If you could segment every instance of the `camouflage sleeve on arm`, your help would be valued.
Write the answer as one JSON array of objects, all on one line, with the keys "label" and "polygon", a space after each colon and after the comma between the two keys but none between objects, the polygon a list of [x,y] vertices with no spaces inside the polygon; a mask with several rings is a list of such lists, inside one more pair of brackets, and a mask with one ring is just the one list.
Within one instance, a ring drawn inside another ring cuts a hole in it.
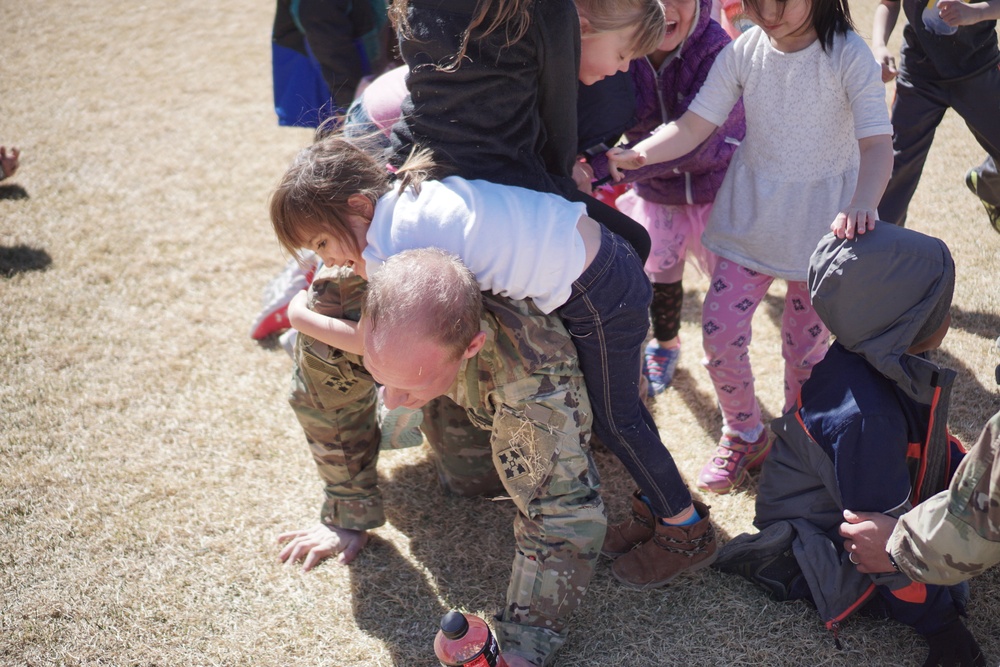
[{"label": "camouflage sleeve on arm", "polygon": [[[296,365],[289,401],[302,427],[324,486],[325,499],[321,512],[321,521],[328,525],[358,530],[372,529],[385,523],[381,492],[378,486],[376,469],[380,436],[376,421],[376,391],[374,383],[364,370],[359,357],[345,354],[309,337],[299,335],[295,355]],[[366,282],[341,267],[329,267],[319,270],[310,289],[310,308],[329,316],[356,319]]]},{"label": "camouflage sleeve on arm", "polygon": [[568,618],[578,606],[591,580],[605,533],[606,521],[603,504],[598,491],[599,479],[588,448],[591,420],[589,403],[581,376],[536,374],[526,379],[500,387],[491,399],[495,407],[492,444],[494,462],[505,487],[519,510],[514,523],[516,550],[506,604],[496,628],[502,648],[541,665],[549,665],[566,639]]},{"label": "camouflage sleeve on arm", "polygon": [[887,546],[901,570],[917,582],[950,585],[978,575],[1000,561],[1000,460],[1000,412],[987,423],[978,442],[970,451],[957,471],[949,489],[934,496],[901,517]]}]

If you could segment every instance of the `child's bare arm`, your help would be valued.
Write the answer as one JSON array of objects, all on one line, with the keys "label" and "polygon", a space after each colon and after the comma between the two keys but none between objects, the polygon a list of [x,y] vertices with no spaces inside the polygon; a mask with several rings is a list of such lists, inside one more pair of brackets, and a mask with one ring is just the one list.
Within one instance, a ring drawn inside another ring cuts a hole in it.
[{"label": "child's bare arm", "polygon": [[1000,0],[990,0],[983,2],[969,4],[958,0],[940,0],[937,6],[941,17],[948,25],[957,26],[971,25],[982,21],[995,20],[1000,20]]},{"label": "child's bare arm", "polygon": [[621,169],[635,169],[643,166],[672,160],[683,156],[695,149],[710,136],[718,126],[689,110],[682,115],[677,121],[671,122],[661,127],[653,134],[636,144],[631,149],[613,148],[607,152],[609,172],[616,182],[622,179]]},{"label": "child's bare arm", "polygon": [[855,234],[862,234],[874,228],[876,220],[876,208],[882,197],[892,171],[893,155],[891,136],[887,133],[859,139],[860,159],[858,178],[854,195],[850,204],[845,210],[840,212],[831,225],[831,229],[838,238],[854,238]]},{"label": "child's bare arm", "polygon": [[303,290],[292,299],[288,306],[288,317],[292,327],[301,333],[343,351],[363,355],[363,338],[357,323],[353,321],[329,317],[310,310],[307,306],[307,291]]},{"label": "child's bare arm", "polygon": [[892,33],[897,22],[901,3],[897,0],[882,0],[879,5],[875,8],[872,31],[872,50],[877,62],[882,66],[882,79],[884,83],[892,80],[897,74],[895,56],[887,46],[888,39]]}]

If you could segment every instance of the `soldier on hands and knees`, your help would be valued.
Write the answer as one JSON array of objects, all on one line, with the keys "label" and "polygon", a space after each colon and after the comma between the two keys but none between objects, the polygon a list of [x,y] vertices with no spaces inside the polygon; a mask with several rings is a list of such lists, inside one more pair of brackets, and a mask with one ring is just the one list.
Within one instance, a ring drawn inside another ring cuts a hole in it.
[{"label": "soldier on hands and knees", "polygon": [[[391,256],[367,285],[347,267],[325,267],[313,282],[309,299],[312,310],[333,317],[358,320],[358,345],[348,352],[300,334],[291,403],[304,429],[326,489],[320,525],[283,534],[281,560],[303,560],[307,570],[329,555],[348,564],[367,543],[367,531],[385,522],[376,469],[380,437],[376,421],[376,382],[382,385],[386,407],[424,408],[424,427],[444,489],[462,495],[509,494],[518,510],[514,524],[516,549],[506,603],[495,625],[500,645],[510,666],[549,665],[566,637],[568,618],[579,604],[591,578],[604,538],[606,522],[596,469],[588,448],[591,423],[590,405],[572,341],[558,317],[543,315],[529,303],[482,295],[475,278],[458,258],[436,249],[418,249]],[[457,427],[456,404],[467,414],[465,432]]]}]

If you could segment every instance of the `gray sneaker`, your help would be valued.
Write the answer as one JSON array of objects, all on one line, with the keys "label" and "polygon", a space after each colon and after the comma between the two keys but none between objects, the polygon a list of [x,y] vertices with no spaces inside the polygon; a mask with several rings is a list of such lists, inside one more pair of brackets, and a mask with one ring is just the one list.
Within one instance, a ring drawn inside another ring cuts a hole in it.
[{"label": "gray sneaker", "polygon": [[808,586],[792,551],[793,529],[790,523],[782,521],[766,527],[763,531],[753,534],[741,534],[720,548],[718,557],[712,567],[723,572],[740,575],[758,585],[777,601],[785,601],[809,597]]},{"label": "gray sneaker", "polygon": [[975,169],[970,169],[965,176],[965,182],[970,191],[978,197],[985,208],[991,225],[996,232],[1000,233],[1000,209],[984,200],[979,196],[978,189],[978,175]]}]

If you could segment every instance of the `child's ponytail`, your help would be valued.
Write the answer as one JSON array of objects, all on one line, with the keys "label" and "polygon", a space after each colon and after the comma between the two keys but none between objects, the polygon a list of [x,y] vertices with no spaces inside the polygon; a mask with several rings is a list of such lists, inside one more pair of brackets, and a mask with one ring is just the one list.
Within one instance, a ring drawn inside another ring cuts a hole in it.
[{"label": "child's ponytail", "polygon": [[437,179],[441,170],[440,165],[436,162],[433,154],[430,149],[414,146],[405,162],[395,173],[396,181],[394,185],[401,192],[409,187],[413,189],[415,193],[419,193],[420,187],[424,181]]}]

